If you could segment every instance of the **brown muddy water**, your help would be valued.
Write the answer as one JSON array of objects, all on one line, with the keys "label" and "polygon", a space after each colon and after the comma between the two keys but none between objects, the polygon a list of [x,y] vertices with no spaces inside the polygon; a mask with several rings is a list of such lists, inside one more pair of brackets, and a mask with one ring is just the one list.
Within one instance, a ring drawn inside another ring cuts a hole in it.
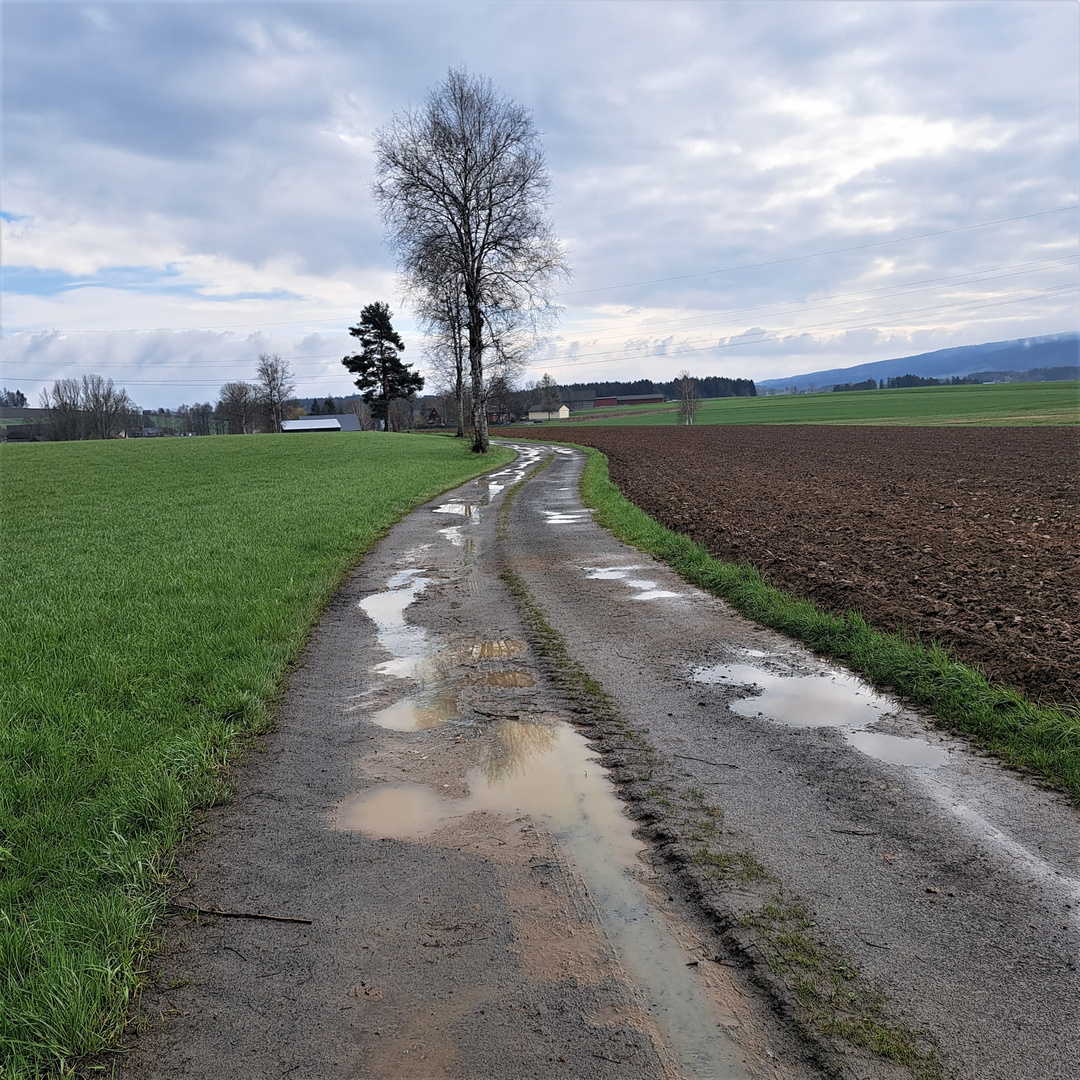
[{"label": "brown muddy water", "polygon": [[640,879],[644,844],[636,839],[604,768],[596,762],[586,739],[567,723],[539,724],[508,722],[489,726],[478,764],[468,774],[468,797],[445,799],[423,784],[378,785],[347,799],[336,808],[335,827],[375,837],[422,840],[472,814],[489,814],[512,818],[526,815],[550,829],[584,881],[614,950],[646,1001],[649,1013],[668,1040],[684,1075],[699,1078],[740,1078],[748,1075],[736,1051],[719,1028],[721,1021],[681,948],[650,903]]}]

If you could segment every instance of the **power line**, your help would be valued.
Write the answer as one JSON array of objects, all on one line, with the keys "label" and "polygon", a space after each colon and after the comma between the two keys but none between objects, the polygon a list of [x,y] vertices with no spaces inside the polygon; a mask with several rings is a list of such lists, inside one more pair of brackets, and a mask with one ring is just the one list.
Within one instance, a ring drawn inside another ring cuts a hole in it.
[{"label": "power line", "polygon": [[[1067,263],[1080,259],[1080,255],[1071,255],[1052,260],[1035,260],[934,278],[923,279],[856,292],[835,294],[784,302],[778,307],[772,304],[761,304],[689,316],[676,322],[659,325],[638,324],[642,332],[654,336],[671,332],[690,326],[697,328],[707,324],[707,320],[718,319],[737,314],[755,313],[758,318],[775,316],[812,304],[816,310],[848,306],[861,300],[883,299],[908,288],[914,292],[933,292],[937,289],[956,288],[1063,268]],[[607,332],[590,335],[587,330],[577,332],[579,338],[588,337],[593,344],[614,338],[625,339],[634,334],[636,327],[622,325]],[[207,365],[218,367],[224,364],[254,363],[257,357],[227,357],[186,360],[186,366]],[[303,366],[306,362],[340,358],[340,351],[326,354],[297,354],[281,358]],[[916,286],[951,281],[951,286],[938,286],[917,290]],[[841,304],[821,304],[826,300],[843,300],[850,297]],[[27,364],[33,362],[16,360],[7,364]],[[1010,270],[1015,273],[998,273]]]},{"label": "power line", "polygon": [[[573,361],[561,364],[543,360],[529,366],[538,369],[553,370],[638,361],[657,356],[677,357],[685,354],[723,350],[773,341],[779,336],[814,331],[837,332],[864,329],[875,329],[899,319],[953,312],[981,310],[1029,301],[1056,294],[1075,287],[1072,282],[1038,291],[986,300],[953,301],[944,304],[898,311],[872,321],[843,325],[828,323],[773,328],[761,331],[760,336],[752,339],[742,337],[734,341],[679,345],[670,353],[665,352],[666,346],[654,346],[646,351],[594,360],[580,360],[598,353],[583,353]],[[124,380],[124,384],[134,386],[191,386],[206,387],[211,380]],[[308,384],[326,379],[337,372],[324,374],[302,377],[297,381]],[[48,380],[24,378],[6,380],[16,384],[30,384]]]},{"label": "power line", "polygon": [[[782,302],[778,308],[772,304],[761,304],[692,316],[658,327],[639,322],[642,332],[654,335],[680,329],[691,324],[703,325],[705,320],[718,319],[736,314],[757,313],[756,317],[766,317],[785,313],[790,309],[813,304],[815,310],[848,306],[860,300],[888,299],[883,294],[895,293],[903,289],[910,289],[914,292],[930,292],[946,288],[955,288],[1055,269],[1080,256],[1069,256],[1050,262],[1039,261],[1032,269],[992,276],[996,270],[1004,270],[1019,266],[1032,266],[1032,263],[1023,263],[964,274],[887,286],[874,290],[835,294],[801,300]],[[595,342],[613,338],[624,338],[633,334],[634,329],[621,325],[616,329],[598,333],[590,339]],[[954,281],[951,286],[939,286],[929,289],[914,289],[916,285],[942,281]],[[851,298],[843,303],[831,305],[821,304],[823,300],[842,299]],[[577,338],[588,337],[588,330],[578,330]],[[962,277],[972,278],[966,281],[952,280]],[[976,279],[976,273],[985,275]],[[764,308],[775,308],[768,311]]]}]

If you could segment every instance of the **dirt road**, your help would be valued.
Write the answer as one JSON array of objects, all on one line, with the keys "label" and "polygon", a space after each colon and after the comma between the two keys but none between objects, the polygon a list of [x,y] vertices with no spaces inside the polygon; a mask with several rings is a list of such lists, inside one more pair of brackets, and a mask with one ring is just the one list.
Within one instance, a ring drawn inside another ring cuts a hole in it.
[{"label": "dirt road", "polygon": [[122,1070],[131,1077],[819,1077],[929,1076],[1062,1078],[1073,1075],[1080,1024],[1080,817],[1073,806],[932,733],[924,722],[697,591],[595,526],[577,498],[578,453],[525,446],[517,464],[420,509],[397,525],[336,596],[291,681],[276,731],[243,764],[234,803],[212,813],[183,865],[191,881],[179,904],[307,918],[311,924],[228,918],[174,918]]}]

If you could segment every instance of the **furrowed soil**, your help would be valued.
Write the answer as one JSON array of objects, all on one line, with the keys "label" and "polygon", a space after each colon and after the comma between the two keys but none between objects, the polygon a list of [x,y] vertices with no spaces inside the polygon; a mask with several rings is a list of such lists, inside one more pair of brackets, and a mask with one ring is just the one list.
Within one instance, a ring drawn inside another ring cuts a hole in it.
[{"label": "furrowed soil", "polygon": [[795,426],[631,428],[544,427],[541,437],[594,446],[608,456],[611,478],[628,498],[666,526],[702,542],[715,558],[754,564],[775,586],[840,614],[857,607],[876,626],[916,633],[943,642],[963,661],[981,667],[986,674],[1047,702],[1076,703],[1080,678],[1077,616],[1080,611],[1080,436],[1073,428],[904,428]]}]

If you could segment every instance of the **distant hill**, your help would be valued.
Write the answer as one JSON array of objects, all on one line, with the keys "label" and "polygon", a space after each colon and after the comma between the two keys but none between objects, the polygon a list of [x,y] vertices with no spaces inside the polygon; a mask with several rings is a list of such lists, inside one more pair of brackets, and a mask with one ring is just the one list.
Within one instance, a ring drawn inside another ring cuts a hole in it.
[{"label": "distant hill", "polygon": [[[764,389],[782,389],[794,386],[802,391],[814,383],[818,389],[828,389],[835,384],[860,382],[870,378],[881,380],[910,374],[925,377],[948,378],[978,373],[988,380],[994,375],[1017,380],[1021,373],[1048,368],[1076,368],[1080,361],[1080,333],[1068,333],[1057,335],[959,347],[839,369],[830,369],[778,379],[758,380],[757,387]],[[1064,374],[1063,378],[1077,376]]]}]

